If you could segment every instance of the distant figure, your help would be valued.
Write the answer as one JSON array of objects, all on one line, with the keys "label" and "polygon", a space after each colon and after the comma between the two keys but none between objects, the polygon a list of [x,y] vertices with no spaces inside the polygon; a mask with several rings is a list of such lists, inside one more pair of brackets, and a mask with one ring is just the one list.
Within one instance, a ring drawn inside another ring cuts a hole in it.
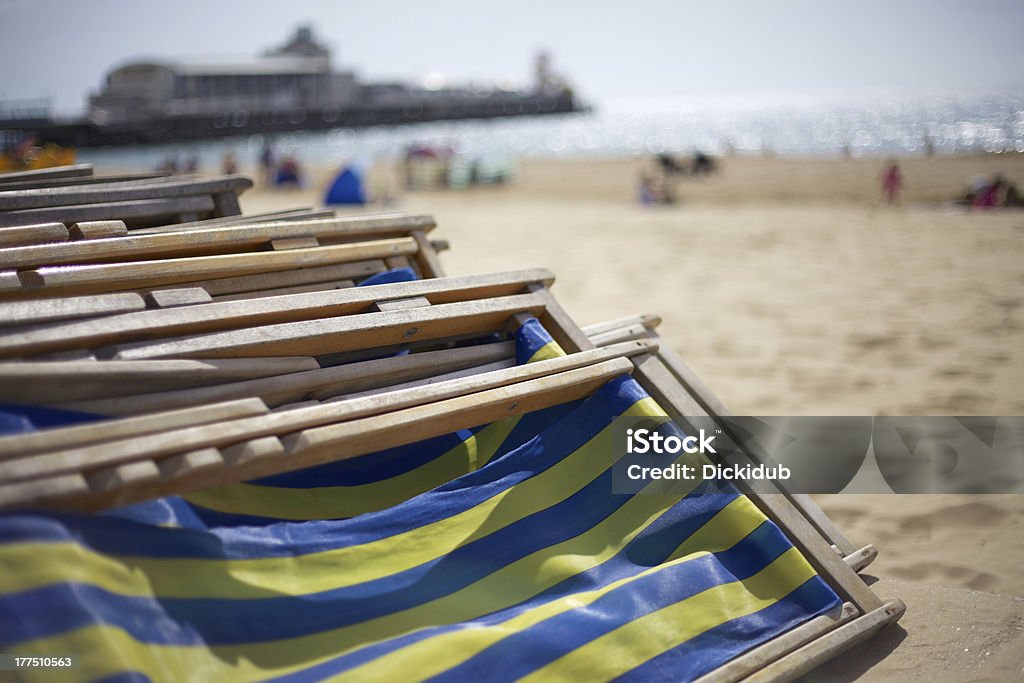
[{"label": "distant figure", "polygon": [[881,174],[881,186],[882,192],[888,204],[892,205],[899,202],[903,183],[903,177],[897,162],[891,161]]},{"label": "distant figure", "polygon": [[923,138],[923,144],[924,152],[926,157],[933,157],[935,152],[935,148],[933,139],[930,135],[926,133]]},{"label": "distant figure", "polygon": [[[973,198],[971,204],[973,208],[990,208],[1008,205],[1003,196],[1003,191],[1008,184],[1001,174],[996,174],[988,183],[978,189]],[[1015,194],[1015,187],[1013,191]]]},{"label": "distant figure", "polygon": [[638,199],[640,203],[645,205],[662,204],[673,204],[677,201],[676,188],[678,177],[686,173],[687,169],[668,154],[659,154],[640,171],[638,186]]},{"label": "distant figure", "polygon": [[713,159],[700,151],[696,151],[694,155],[692,167],[693,176],[710,175],[716,172],[717,168]]},{"label": "distant figure", "polygon": [[275,157],[270,141],[265,143],[260,155],[260,163],[262,179],[263,184],[268,186],[272,184],[274,180],[274,173]]},{"label": "distant figure", "polygon": [[667,153],[661,153],[656,156],[656,160],[663,174],[667,176],[687,174],[688,170],[686,166],[678,161],[671,155]]},{"label": "distant figure", "polygon": [[178,173],[178,163],[176,155],[169,155],[161,164],[157,166],[157,171],[167,173],[173,175]]},{"label": "distant figure", "polygon": [[199,171],[200,162],[198,154],[192,154],[185,163],[184,170],[185,174],[197,174]]},{"label": "distant figure", "polygon": [[229,151],[224,154],[222,161],[221,170],[224,175],[231,175],[237,173],[238,167],[237,159],[233,151]]},{"label": "distant figure", "polygon": [[288,154],[282,160],[277,170],[275,181],[278,186],[287,185],[301,186],[301,171],[297,160],[294,155]]}]

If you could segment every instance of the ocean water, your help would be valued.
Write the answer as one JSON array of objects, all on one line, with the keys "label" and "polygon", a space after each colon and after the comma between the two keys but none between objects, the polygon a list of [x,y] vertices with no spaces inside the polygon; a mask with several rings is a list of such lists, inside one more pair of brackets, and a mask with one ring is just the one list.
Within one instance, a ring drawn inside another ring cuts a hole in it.
[{"label": "ocean water", "polygon": [[[633,98],[595,103],[589,113],[476,121],[457,121],[279,135],[271,141],[278,154],[294,153],[301,162],[313,164],[369,163],[380,157],[398,157],[413,143],[449,148],[470,158],[625,156],[664,152],[687,153],[699,150],[715,155],[728,152],[790,156],[874,156],[922,154],[929,143],[937,154],[973,152],[1024,153],[1024,91],[977,93],[879,93],[864,95],[799,96],[781,95],[692,96]],[[80,150],[79,159],[103,167],[154,167],[170,155],[182,160],[196,154],[205,170],[218,167],[225,153],[233,151],[244,168],[256,162],[265,139],[256,135],[193,143]]]}]

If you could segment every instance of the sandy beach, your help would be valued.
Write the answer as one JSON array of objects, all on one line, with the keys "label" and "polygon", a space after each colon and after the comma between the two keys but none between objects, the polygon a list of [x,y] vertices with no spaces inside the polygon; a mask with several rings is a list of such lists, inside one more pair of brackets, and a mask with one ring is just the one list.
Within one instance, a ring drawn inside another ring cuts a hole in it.
[{"label": "sandy beach", "polygon": [[[403,194],[393,209],[434,214],[439,226],[433,235],[452,242],[442,261],[452,276],[546,265],[556,273],[555,293],[578,322],[589,323],[637,312],[655,312],[664,319],[659,332],[735,413],[758,415],[1024,415],[1024,211],[974,212],[950,205],[974,176],[1000,172],[1018,185],[1024,184],[1024,154],[904,159],[906,189],[901,207],[883,206],[877,190],[881,159],[827,160],[726,158],[718,176],[680,183],[680,204],[668,207],[639,206],[633,199],[640,160],[522,161],[519,181],[509,186]],[[853,542],[876,544],[881,554],[869,573],[903,580],[1024,597],[1024,496],[844,495],[820,496],[820,502]],[[246,213],[320,203],[331,170],[319,169],[306,189],[291,192],[257,188],[242,197]]]}]

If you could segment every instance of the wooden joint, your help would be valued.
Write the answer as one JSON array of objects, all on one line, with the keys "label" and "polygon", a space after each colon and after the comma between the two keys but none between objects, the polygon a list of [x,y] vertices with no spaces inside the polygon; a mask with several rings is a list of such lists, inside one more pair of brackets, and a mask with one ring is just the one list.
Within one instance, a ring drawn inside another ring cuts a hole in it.
[{"label": "wooden joint", "polygon": [[370,311],[379,312],[388,312],[426,307],[431,305],[429,300],[423,296],[412,297],[393,299],[375,302]]}]

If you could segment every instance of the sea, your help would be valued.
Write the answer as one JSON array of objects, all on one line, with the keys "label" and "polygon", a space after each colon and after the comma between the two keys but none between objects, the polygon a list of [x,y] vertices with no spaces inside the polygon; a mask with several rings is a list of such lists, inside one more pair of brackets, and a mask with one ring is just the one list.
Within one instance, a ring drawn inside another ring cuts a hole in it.
[{"label": "sea", "polygon": [[[313,165],[370,164],[377,160],[400,158],[411,145],[448,149],[468,159],[569,158],[638,156],[663,153],[750,154],[815,157],[920,155],[928,150],[936,154],[1024,152],[1024,87],[997,92],[887,92],[803,95],[785,94],[691,95],[615,98],[592,102],[589,111],[579,114],[438,122],[274,135],[270,142],[278,155],[292,154],[302,163]],[[217,169],[226,153],[233,153],[243,168],[255,164],[266,141],[262,134],[198,142],[116,148],[80,149],[79,160],[105,168],[154,168],[172,157],[180,164],[195,156],[202,170]]]}]

